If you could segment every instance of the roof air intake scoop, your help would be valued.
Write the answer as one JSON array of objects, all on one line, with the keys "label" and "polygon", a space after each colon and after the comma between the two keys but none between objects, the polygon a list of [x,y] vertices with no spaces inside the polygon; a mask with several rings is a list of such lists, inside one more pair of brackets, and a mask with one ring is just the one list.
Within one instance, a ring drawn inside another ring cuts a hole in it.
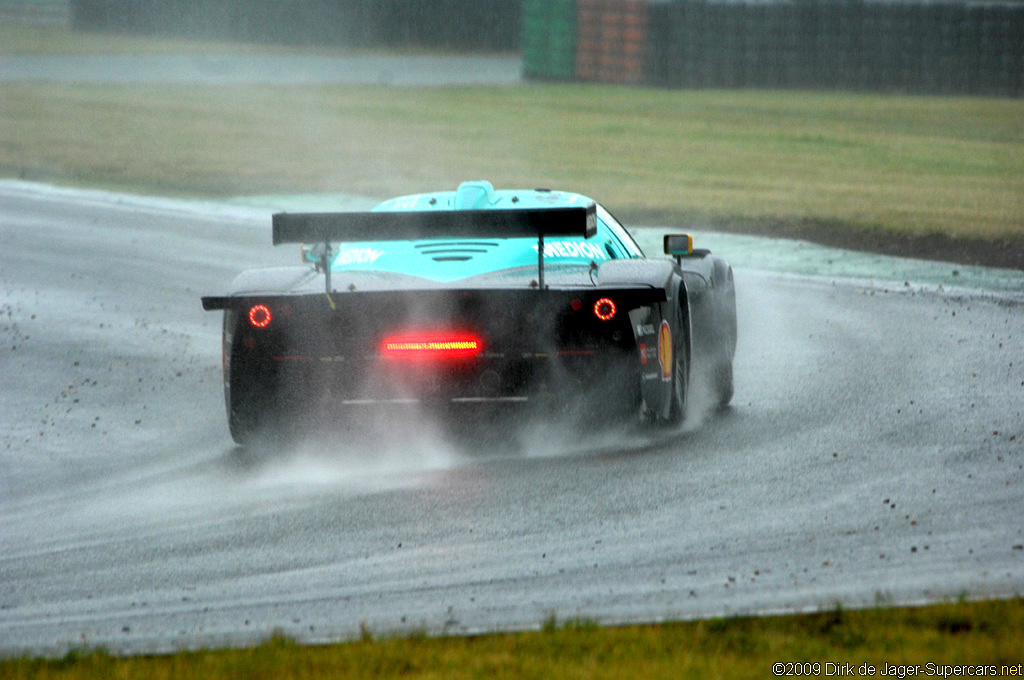
[{"label": "roof air intake scoop", "polygon": [[474,210],[485,209],[497,201],[492,183],[485,181],[469,181],[461,183],[456,191],[453,206],[455,210]]}]

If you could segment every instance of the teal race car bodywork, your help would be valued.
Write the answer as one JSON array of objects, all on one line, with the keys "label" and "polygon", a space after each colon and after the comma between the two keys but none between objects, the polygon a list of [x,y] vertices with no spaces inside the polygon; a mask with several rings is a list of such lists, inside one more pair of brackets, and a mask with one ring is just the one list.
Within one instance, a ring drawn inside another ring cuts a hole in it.
[{"label": "teal race car bodywork", "polygon": [[678,422],[684,417],[690,393],[699,382],[712,391],[715,403],[725,405],[732,397],[732,364],[736,340],[735,288],[731,269],[725,261],[693,246],[688,234],[665,236],[665,257],[647,258],[625,228],[599,204],[580,194],[537,189],[496,191],[488,182],[465,182],[455,190],[393,198],[367,213],[281,213],[273,218],[273,243],[302,243],[301,266],[243,271],[225,296],[202,298],[206,310],[224,310],[223,350],[225,395],[230,433],[238,443],[356,415],[366,409],[415,404],[442,415],[499,411],[551,418],[583,418],[598,422]]},{"label": "teal race car bodywork", "polygon": [[[427,241],[374,241],[346,244],[338,249],[332,264],[333,272],[368,270],[398,274],[409,274],[438,283],[448,283],[504,270],[538,267],[538,238],[532,235],[528,237],[435,242]],[[462,186],[462,191],[438,195],[419,195],[392,199],[376,207],[374,212],[426,212],[511,209],[522,210],[580,206],[585,207],[594,202],[577,194],[546,192],[496,192],[487,185],[473,184]],[[632,257],[634,253],[613,230],[609,223],[614,219],[601,210],[597,214],[597,233],[589,238],[581,236],[561,238],[544,242],[544,268],[589,266],[590,262],[602,263],[608,260]]]}]

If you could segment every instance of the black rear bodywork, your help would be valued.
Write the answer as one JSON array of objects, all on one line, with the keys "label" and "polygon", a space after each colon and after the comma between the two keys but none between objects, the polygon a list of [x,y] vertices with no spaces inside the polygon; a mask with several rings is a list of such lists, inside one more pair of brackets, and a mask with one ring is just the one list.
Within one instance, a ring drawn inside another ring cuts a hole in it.
[{"label": "black rear bodywork", "polygon": [[[312,417],[334,419],[366,407],[416,403],[428,408],[451,411],[499,406],[527,414],[579,410],[583,404],[595,421],[637,415],[641,400],[641,366],[631,318],[665,302],[665,291],[646,287],[585,290],[481,290],[377,291],[324,295],[259,295],[208,299],[213,307],[224,305],[224,387],[232,433],[236,440],[245,441],[247,431],[309,422]],[[387,357],[382,347],[387,336],[414,331],[467,333],[480,340],[482,349],[473,356],[412,361]],[[595,304],[605,299],[614,301],[616,314],[605,322],[594,315]],[[256,325],[250,318],[249,311],[259,305],[267,310]]]}]

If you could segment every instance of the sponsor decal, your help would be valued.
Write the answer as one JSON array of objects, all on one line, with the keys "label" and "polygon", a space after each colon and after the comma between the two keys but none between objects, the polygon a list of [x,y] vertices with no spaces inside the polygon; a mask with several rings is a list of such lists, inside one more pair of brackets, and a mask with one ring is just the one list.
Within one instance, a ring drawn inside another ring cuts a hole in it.
[{"label": "sponsor decal", "polygon": [[372,264],[386,252],[368,247],[366,248],[352,248],[340,252],[335,260],[335,265],[366,264]]},{"label": "sponsor decal", "polygon": [[646,344],[640,344],[639,347],[641,364],[646,364],[648,359],[647,352],[647,348]]},{"label": "sponsor decal", "polygon": [[392,209],[397,211],[414,210],[416,206],[419,196],[409,196],[407,197],[403,197],[395,200],[392,205]]},{"label": "sponsor decal", "polygon": [[660,328],[658,344],[658,352],[661,369],[661,376],[663,381],[670,381],[672,377],[672,373],[673,353],[671,329],[667,320],[663,320]]},{"label": "sponsor decal", "polygon": [[636,327],[636,332],[637,336],[654,335],[656,330],[652,324],[638,324]]},{"label": "sponsor decal", "polygon": [[[607,260],[608,256],[601,247],[583,240],[577,241],[546,241],[544,245],[544,257],[581,258],[596,260]],[[538,245],[533,243],[532,248],[537,253]]]}]

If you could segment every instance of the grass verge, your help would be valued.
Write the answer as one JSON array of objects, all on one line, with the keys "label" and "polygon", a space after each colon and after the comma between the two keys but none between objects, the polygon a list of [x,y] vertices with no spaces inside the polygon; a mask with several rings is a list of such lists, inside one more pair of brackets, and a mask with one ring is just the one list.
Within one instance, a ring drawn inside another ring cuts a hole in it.
[{"label": "grass verge", "polygon": [[444,88],[110,85],[0,84],[0,175],[151,193],[218,197],[238,194],[340,192],[379,196],[452,187],[465,178],[487,178],[501,186],[549,186],[580,191],[598,198],[627,221],[653,221],[846,240],[838,245],[913,243],[940,237],[939,252],[975,241],[1019,249],[1021,266],[1024,258],[1024,102],[1016,100],[908,97],[792,92],[688,92],[578,85]]},{"label": "grass verge", "polygon": [[837,609],[819,614],[723,619],[671,624],[603,628],[586,622],[557,623],[551,618],[540,632],[464,637],[429,638],[421,635],[374,640],[368,633],[359,641],[319,646],[301,646],[279,636],[251,649],[184,652],[167,656],[119,658],[100,651],[73,653],[60,660],[21,659],[0,662],[0,677],[18,680],[41,678],[235,678],[283,680],[314,677],[349,678],[384,677],[423,678],[773,678],[773,664],[789,664],[790,676],[837,677],[844,668],[848,677],[909,677],[915,667],[917,676],[952,677],[955,667],[989,675],[1020,674],[1024,636],[1024,599],[908,608],[849,611]]},{"label": "grass verge", "polygon": [[[467,178],[489,178],[498,186],[549,186],[576,190],[598,198],[626,220],[802,237],[833,245],[1024,269],[1024,100],[768,91],[677,91],[590,85],[529,85],[521,87],[411,88],[336,86],[111,86],[0,83],[0,175],[149,193],[211,197],[259,193],[347,192],[381,197],[450,187]],[[0,25],[0,54],[20,54],[287,53],[294,48],[110,35],[17,25]]]}]

